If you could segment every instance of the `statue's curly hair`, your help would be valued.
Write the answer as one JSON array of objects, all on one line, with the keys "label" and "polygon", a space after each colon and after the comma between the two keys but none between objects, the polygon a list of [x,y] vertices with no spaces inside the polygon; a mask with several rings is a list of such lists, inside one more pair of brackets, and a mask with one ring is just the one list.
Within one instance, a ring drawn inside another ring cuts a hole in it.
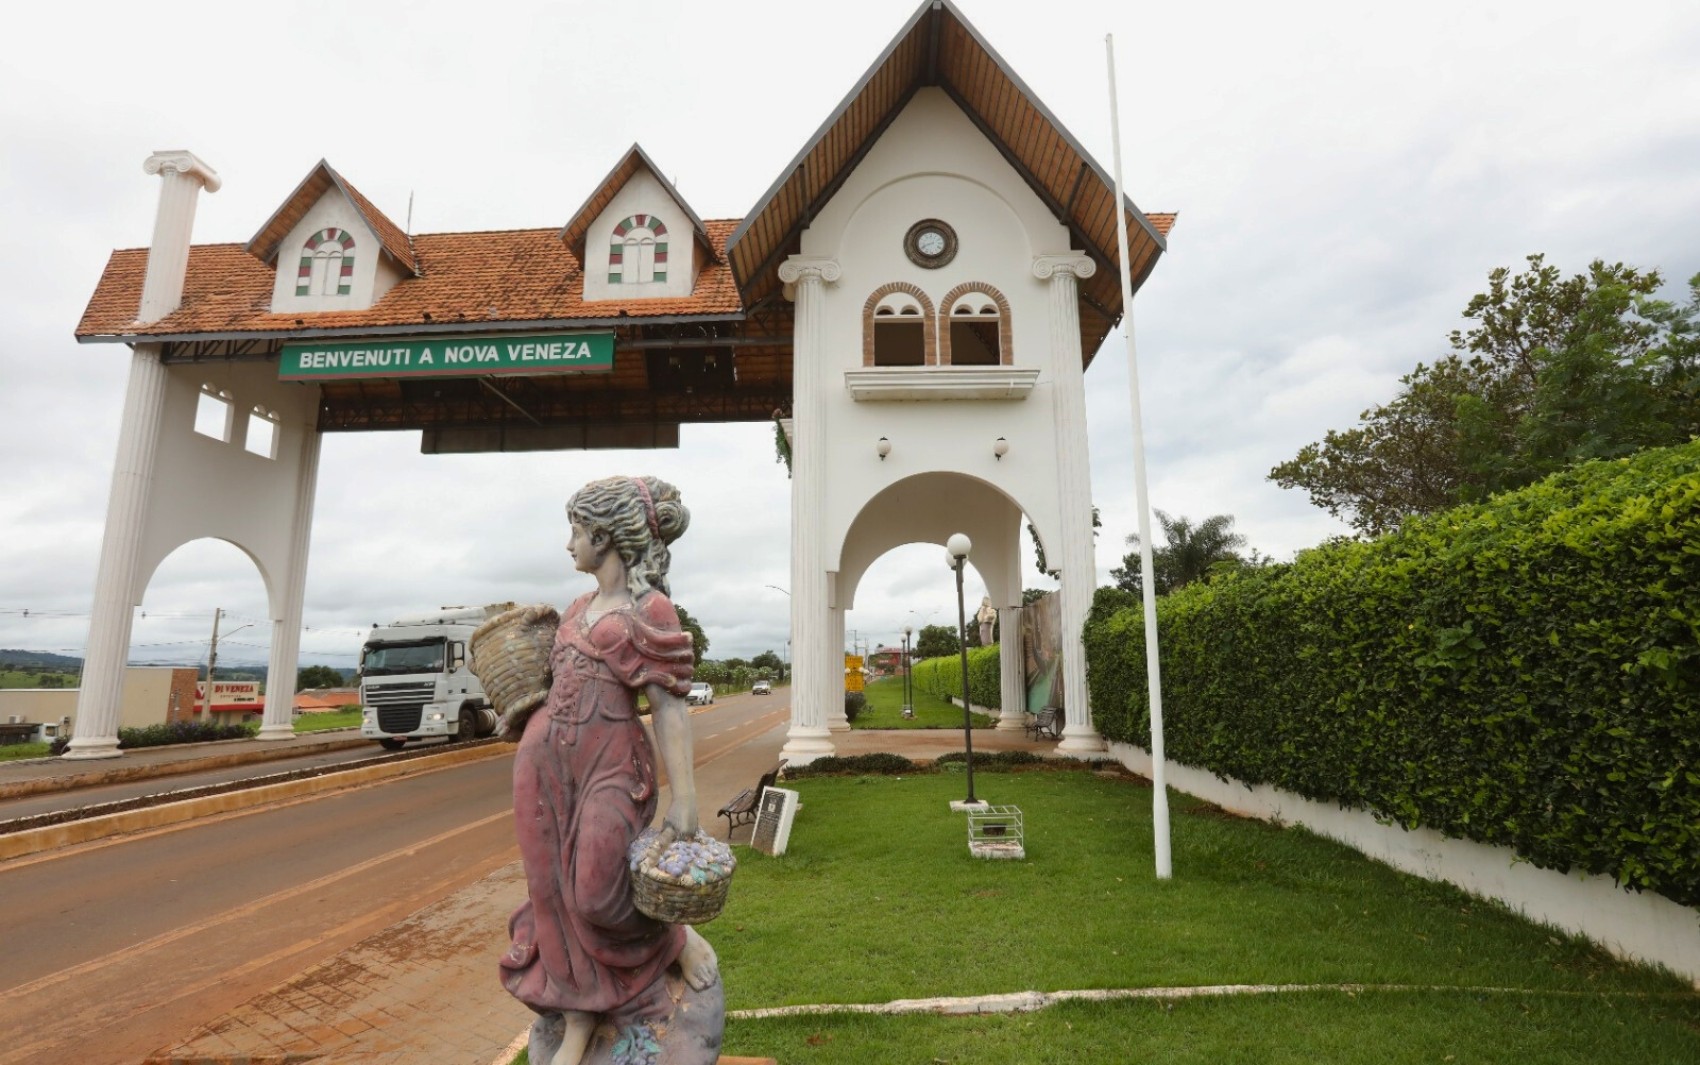
[{"label": "statue's curly hair", "polygon": [[566,507],[569,518],[592,535],[599,530],[607,533],[626,568],[628,588],[634,600],[653,588],[669,595],[670,547],[689,527],[690,516],[676,487],[655,477],[609,477],[588,483],[572,496]]}]

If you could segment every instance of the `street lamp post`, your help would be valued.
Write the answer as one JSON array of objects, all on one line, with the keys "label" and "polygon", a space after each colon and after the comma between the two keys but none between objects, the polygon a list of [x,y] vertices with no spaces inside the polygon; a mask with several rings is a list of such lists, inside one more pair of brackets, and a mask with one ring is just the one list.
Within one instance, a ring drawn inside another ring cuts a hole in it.
[{"label": "street lamp post", "polygon": [[906,719],[912,718],[914,714],[912,689],[911,669],[912,665],[910,643],[913,630],[907,625],[903,631],[903,651],[902,658],[903,680],[903,699],[902,716]]},{"label": "street lamp post", "polygon": [[966,635],[966,621],[963,585],[965,564],[972,546],[969,537],[961,533],[950,536],[946,544],[951,567],[955,571],[959,618],[959,647],[963,700],[967,785],[967,804],[977,804],[974,788],[972,753],[972,731],[969,690],[969,677]]}]

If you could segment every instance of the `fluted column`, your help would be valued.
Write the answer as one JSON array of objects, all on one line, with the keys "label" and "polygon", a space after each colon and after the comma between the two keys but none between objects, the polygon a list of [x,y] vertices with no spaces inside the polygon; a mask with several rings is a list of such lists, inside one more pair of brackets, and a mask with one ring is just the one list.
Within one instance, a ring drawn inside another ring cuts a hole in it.
[{"label": "fluted column", "polygon": [[1050,282],[1049,315],[1050,352],[1056,379],[1052,392],[1058,474],[1061,550],[1061,646],[1066,722],[1058,751],[1085,755],[1105,750],[1104,742],[1091,723],[1089,693],[1087,689],[1083,632],[1096,584],[1091,519],[1092,504],[1087,443],[1082,350],[1078,311],[1078,279],[1094,275],[1096,263],[1082,254],[1036,256],[1033,268],[1036,277]]},{"label": "fluted column", "polygon": [[1020,731],[1026,727],[1025,714],[1026,694],[1024,668],[1024,651],[1021,633],[1021,609],[1018,605],[999,608],[1000,691],[1002,706],[997,728],[1002,731]]},{"label": "fluted column", "polygon": [[830,616],[824,541],[826,439],[827,335],[825,313],[825,286],[842,276],[838,262],[825,258],[792,257],[778,267],[783,283],[794,286],[793,399],[791,546],[791,579],[794,644],[791,727],[781,755],[799,766],[836,752],[827,727],[828,707],[842,685],[842,656],[834,654],[832,620]]},{"label": "fluted column", "polygon": [[315,424],[304,424],[294,502],[289,564],[280,615],[273,623],[264,721],[256,738],[260,740],[281,740],[293,738],[293,702],[296,690],[305,588],[321,436]]},{"label": "fluted column", "polygon": [[[126,662],[132,631],[146,505],[153,481],[167,374],[158,344],[137,344],[133,351],[108,505],[107,520],[98,563],[91,620],[73,736],[63,757],[78,759],[119,757],[117,734]],[[189,152],[156,153],[144,162],[144,172],[162,177],[152,244],[138,308],[138,322],[153,322],[174,311],[181,300],[197,197],[202,187],[215,192],[221,184],[217,174]]]},{"label": "fluted column", "polygon": [[825,722],[829,732],[848,732],[852,728],[844,710],[844,699],[848,684],[848,675],[844,670],[844,655],[846,623],[845,611],[838,607],[830,607],[832,642],[837,651],[836,660],[839,666],[839,682],[836,693],[827,706]]}]

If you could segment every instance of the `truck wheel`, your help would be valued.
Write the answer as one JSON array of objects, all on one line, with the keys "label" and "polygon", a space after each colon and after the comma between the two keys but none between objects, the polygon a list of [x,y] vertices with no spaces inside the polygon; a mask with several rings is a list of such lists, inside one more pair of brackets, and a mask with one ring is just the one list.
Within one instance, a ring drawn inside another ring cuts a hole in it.
[{"label": "truck wheel", "polygon": [[454,738],[457,741],[470,741],[476,739],[478,735],[478,713],[470,708],[462,708],[459,715],[457,732]]},{"label": "truck wheel", "polygon": [[402,750],[405,746],[407,740],[400,738],[383,738],[378,741],[381,747],[390,751],[397,751]]}]

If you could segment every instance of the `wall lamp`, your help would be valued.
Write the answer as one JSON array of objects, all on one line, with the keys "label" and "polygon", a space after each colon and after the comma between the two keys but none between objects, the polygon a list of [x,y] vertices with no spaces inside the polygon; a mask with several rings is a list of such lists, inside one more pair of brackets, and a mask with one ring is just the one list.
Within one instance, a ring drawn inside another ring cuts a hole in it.
[{"label": "wall lamp", "polygon": [[883,461],[888,456],[891,451],[891,443],[887,437],[881,436],[877,443],[876,448],[879,458]]},{"label": "wall lamp", "polygon": [[1007,454],[1009,450],[1009,445],[1006,439],[1000,436],[994,442],[993,449],[994,457],[999,460]]}]

